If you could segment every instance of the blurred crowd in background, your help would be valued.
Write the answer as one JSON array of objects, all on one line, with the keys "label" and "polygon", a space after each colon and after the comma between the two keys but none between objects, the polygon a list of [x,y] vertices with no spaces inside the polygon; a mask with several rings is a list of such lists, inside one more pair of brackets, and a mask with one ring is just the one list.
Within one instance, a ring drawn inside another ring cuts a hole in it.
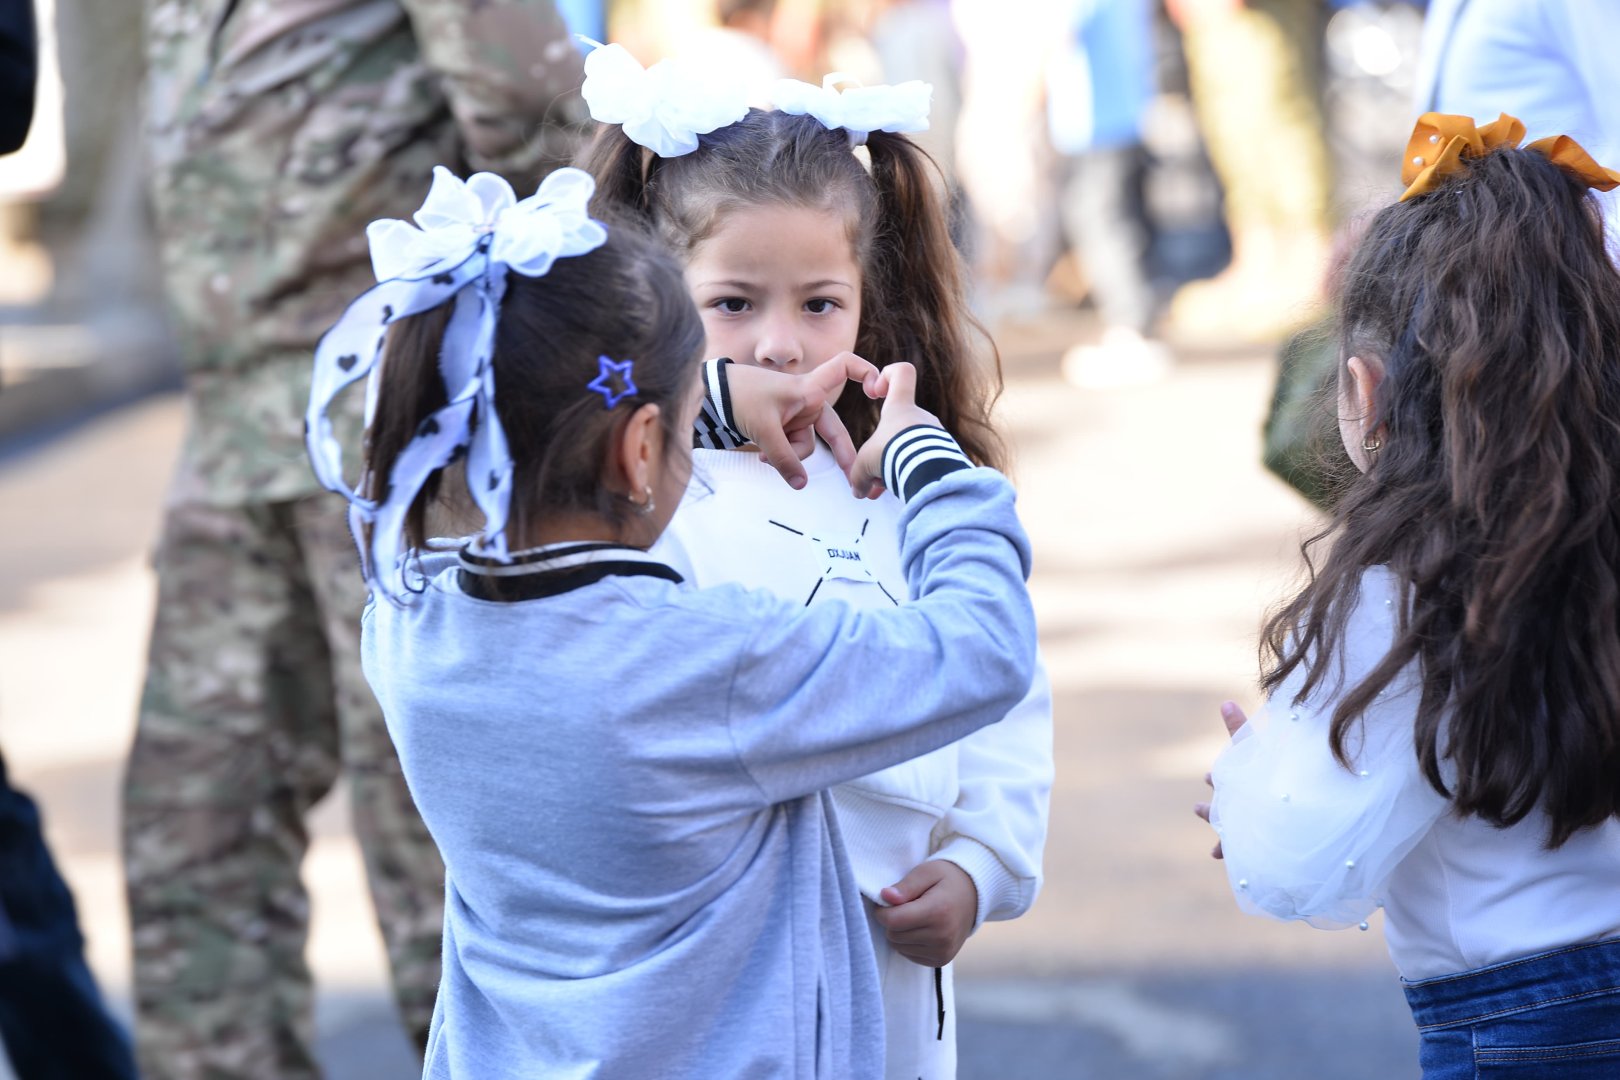
[{"label": "blurred crowd in background", "polygon": [[[1097,310],[1096,330],[1067,352],[1064,373],[1081,386],[1148,380],[1163,375],[1172,361],[1169,347],[1273,341],[1309,319],[1335,223],[1393,194],[1396,162],[1408,123],[1423,9],[1405,0],[672,0],[563,0],[557,5],[578,35],[623,43],[646,64],[666,55],[699,55],[760,80],[784,74],[818,81],[829,72],[854,84],[924,80],[934,85],[932,129],[920,137],[954,187],[960,240],[975,264],[978,309],[991,326],[1039,316],[1059,305],[1089,305]],[[39,0],[44,59],[37,119],[27,146],[0,161],[0,303],[9,321],[107,324],[129,349],[129,382],[161,377],[166,353],[141,186],[141,5]],[[7,356],[7,382],[27,379],[31,364],[71,364],[60,348],[49,358]],[[72,334],[55,342],[72,353]]]}]

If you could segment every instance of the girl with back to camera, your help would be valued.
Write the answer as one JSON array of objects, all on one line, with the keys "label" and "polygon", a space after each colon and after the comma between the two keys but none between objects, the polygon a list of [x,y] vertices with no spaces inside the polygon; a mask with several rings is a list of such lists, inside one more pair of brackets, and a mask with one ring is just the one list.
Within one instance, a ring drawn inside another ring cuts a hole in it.
[{"label": "girl with back to camera", "polygon": [[[999,467],[1006,454],[988,415],[997,388],[993,346],[967,313],[961,261],[949,238],[938,170],[903,133],[927,127],[929,88],[920,83],[842,91],[784,80],[768,90],[776,109],[748,109],[745,91],[675,59],[645,71],[618,46],[605,46],[587,57],[584,94],[602,128],[583,162],[599,181],[598,203],[644,216],[685,260],[687,286],[704,319],[706,355],[795,374],[856,354],[876,364],[909,361],[918,369],[918,403],[941,418],[973,460]],[[1051,694],[1042,672],[1026,697],[1003,721],[928,755],[839,786],[832,796],[870,922],[882,982],[890,1080],[946,1080],[955,1075],[955,1018],[949,961],[985,919],[1011,919],[1027,911],[1039,887],[1052,768]],[[909,594],[900,564],[902,503],[890,494],[872,503],[853,498],[829,451],[818,445],[805,462],[809,484],[794,492],[754,452],[706,432],[696,452],[696,485],[658,549],[700,584],[734,582],[768,590],[807,607],[834,598],[877,610],[905,603]],[[855,437],[872,430],[877,416],[863,396],[845,394],[836,405]]]},{"label": "girl with back to camera", "polygon": [[1620,1072],[1620,597],[1620,277],[1608,256],[1592,188],[1611,190],[1620,180],[1563,135],[1518,148],[1525,128],[1509,116],[1477,128],[1469,118],[1430,113],[1420,119],[1407,151],[1402,200],[1374,216],[1344,272],[1338,300],[1342,353],[1338,401],[1341,436],[1360,473],[1345,487],[1329,527],[1306,544],[1309,581],[1265,626],[1267,704],[1251,724],[1231,702],[1222,711],[1234,741],[1213,767],[1214,804],[1198,808],[1215,826],[1235,894],[1244,910],[1333,928],[1358,924],[1383,907],[1387,941],[1419,1029],[1426,1080],[1483,1077],[1613,1078]]},{"label": "girl with back to camera", "polygon": [[[350,499],[373,599],[364,616],[363,659],[423,818],[446,859],[444,972],[426,1052],[428,1078],[881,1077],[882,1016],[866,927],[823,788],[935,749],[1004,714],[1029,688],[1035,633],[1024,582],[1029,558],[1006,479],[969,461],[913,396],[914,370],[903,364],[883,374],[852,358],[802,378],[700,365],[703,330],[673,259],[636,229],[589,219],[590,177],[562,169],[523,202],[487,173],[463,184],[441,170],[414,226],[386,221],[369,229],[380,285],[356,301],[320,345],[308,421],[311,457],[324,483]],[[902,566],[918,601],[897,612],[800,605],[734,587],[696,590],[649,550],[680,503],[691,471],[690,442],[700,404],[737,440],[755,436],[793,476],[803,472],[789,447],[814,425],[845,452],[852,448],[824,400],[849,375],[885,398],[875,430],[847,460],[854,489],[867,494],[879,480],[904,499]],[[369,373],[370,420],[360,490],[348,490],[326,407],[341,390]],[[482,532],[460,543],[429,543],[425,520],[458,491],[484,515]]]}]

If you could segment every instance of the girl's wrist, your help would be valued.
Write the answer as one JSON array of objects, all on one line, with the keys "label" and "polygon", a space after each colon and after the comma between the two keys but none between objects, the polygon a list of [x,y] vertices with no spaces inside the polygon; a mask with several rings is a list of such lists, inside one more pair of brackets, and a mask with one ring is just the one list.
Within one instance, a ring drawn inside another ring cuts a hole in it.
[{"label": "girl's wrist", "polygon": [[751,438],[739,429],[733,408],[727,369],[734,362],[729,358],[721,357],[704,361],[702,375],[705,391],[694,429],[694,447],[706,449],[738,449],[752,443]]}]

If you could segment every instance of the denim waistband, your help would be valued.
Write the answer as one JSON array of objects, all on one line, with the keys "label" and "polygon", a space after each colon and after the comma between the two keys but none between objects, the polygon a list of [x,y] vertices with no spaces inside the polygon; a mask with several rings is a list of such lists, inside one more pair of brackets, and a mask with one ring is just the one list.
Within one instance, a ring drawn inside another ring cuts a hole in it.
[{"label": "denim waistband", "polygon": [[1472,1022],[1528,1008],[1620,991],[1620,937],[1513,960],[1472,971],[1404,984],[1404,990],[1419,1030]]}]

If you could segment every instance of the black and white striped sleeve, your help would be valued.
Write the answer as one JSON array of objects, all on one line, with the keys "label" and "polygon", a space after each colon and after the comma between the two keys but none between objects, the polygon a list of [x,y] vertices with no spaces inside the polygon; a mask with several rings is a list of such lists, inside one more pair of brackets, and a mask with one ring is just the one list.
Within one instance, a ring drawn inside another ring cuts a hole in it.
[{"label": "black and white striped sleeve", "polygon": [[732,411],[726,367],[734,362],[728,358],[718,358],[705,361],[702,374],[705,389],[704,398],[694,427],[693,444],[696,448],[721,450],[739,448],[752,440],[737,428]]},{"label": "black and white striped sleeve", "polygon": [[885,448],[882,467],[884,484],[903,502],[908,502],[926,485],[952,472],[970,468],[972,464],[949,433],[938,427],[924,424],[911,427],[896,435]]}]

